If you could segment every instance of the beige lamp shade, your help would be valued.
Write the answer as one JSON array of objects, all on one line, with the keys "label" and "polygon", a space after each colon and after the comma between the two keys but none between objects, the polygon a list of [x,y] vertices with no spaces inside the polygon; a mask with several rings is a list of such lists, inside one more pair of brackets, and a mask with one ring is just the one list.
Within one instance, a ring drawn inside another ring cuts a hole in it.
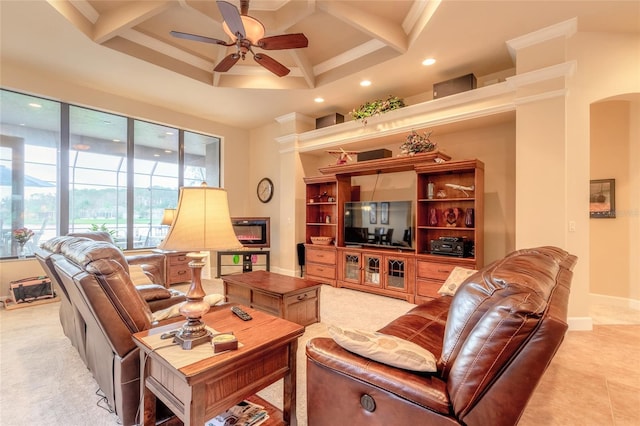
[{"label": "beige lamp shade", "polygon": [[163,216],[161,221],[161,225],[171,226],[173,222],[175,215],[176,209],[172,208],[165,208],[164,211]]},{"label": "beige lamp shade", "polygon": [[237,238],[233,229],[230,217],[226,190],[219,188],[207,187],[205,182],[201,187],[181,187],[174,221],[166,237],[158,247],[167,250],[193,251],[210,250],[226,250],[239,249],[243,247]]}]

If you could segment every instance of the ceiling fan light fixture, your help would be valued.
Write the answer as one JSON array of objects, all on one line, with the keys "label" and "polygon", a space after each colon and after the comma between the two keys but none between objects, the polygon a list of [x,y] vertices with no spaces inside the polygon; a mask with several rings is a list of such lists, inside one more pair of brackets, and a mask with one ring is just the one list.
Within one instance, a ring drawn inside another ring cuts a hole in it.
[{"label": "ceiling fan light fixture", "polygon": [[[265,33],[265,28],[263,24],[258,20],[250,16],[242,15],[241,17],[242,23],[244,27],[245,33],[245,38],[255,45],[258,41],[264,37]],[[223,29],[226,34],[235,42],[237,38],[230,30],[226,22],[223,20]]]}]

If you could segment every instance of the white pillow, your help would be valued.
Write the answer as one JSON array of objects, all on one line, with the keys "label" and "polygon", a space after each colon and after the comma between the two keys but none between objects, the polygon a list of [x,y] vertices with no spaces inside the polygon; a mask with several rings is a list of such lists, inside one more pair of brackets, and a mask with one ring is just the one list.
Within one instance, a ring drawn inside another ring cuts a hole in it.
[{"label": "white pillow", "polygon": [[397,337],[376,332],[366,331],[350,328],[343,328],[336,326],[329,326],[327,330],[336,343],[345,349],[372,360],[395,367],[420,372],[437,372],[436,359],[432,353],[416,344]]},{"label": "white pillow", "polygon": [[[168,318],[172,318],[180,315],[179,309],[186,301],[181,303],[177,303],[169,307],[152,313],[152,322],[163,320]],[[210,294],[205,296],[203,300],[211,306],[215,305],[224,300],[224,296],[220,294]]]},{"label": "white pillow", "polygon": [[456,292],[459,287],[466,279],[477,271],[477,270],[470,269],[456,266],[451,272],[447,279],[438,291],[438,294],[442,295],[446,295],[453,296]]},{"label": "white pillow", "polygon": [[141,265],[129,265],[129,275],[134,285],[153,284],[149,277],[145,274],[143,269]]}]

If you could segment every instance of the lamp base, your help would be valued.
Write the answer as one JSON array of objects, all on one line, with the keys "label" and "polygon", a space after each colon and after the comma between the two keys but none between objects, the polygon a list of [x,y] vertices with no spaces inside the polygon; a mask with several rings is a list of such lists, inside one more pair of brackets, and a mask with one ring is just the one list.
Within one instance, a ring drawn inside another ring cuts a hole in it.
[{"label": "lamp base", "polygon": [[192,333],[183,329],[179,329],[181,330],[174,336],[174,343],[180,345],[183,350],[189,350],[201,344],[210,342],[212,338],[212,333],[205,329],[202,333]]}]

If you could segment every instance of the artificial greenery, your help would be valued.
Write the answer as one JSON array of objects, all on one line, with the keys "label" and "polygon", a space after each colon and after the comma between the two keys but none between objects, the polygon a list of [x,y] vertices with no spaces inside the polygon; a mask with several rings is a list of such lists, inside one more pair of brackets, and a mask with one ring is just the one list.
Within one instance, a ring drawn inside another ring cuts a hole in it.
[{"label": "artificial greenery", "polygon": [[437,143],[430,140],[431,131],[423,133],[423,135],[418,134],[416,131],[412,130],[410,134],[407,137],[405,142],[399,147],[401,154],[410,156],[419,153],[428,152],[432,151],[437,147]]},{"label": "artificial greenery", "polygon": [[353,110],[349,113],[353,118],[355,120],[360,120],[365,124],[367,124],[367,118],[404,107],[405,105],[403,100],[391,95],[385,100],[380,100],[380,99],[365,103],[358,108]]}]

